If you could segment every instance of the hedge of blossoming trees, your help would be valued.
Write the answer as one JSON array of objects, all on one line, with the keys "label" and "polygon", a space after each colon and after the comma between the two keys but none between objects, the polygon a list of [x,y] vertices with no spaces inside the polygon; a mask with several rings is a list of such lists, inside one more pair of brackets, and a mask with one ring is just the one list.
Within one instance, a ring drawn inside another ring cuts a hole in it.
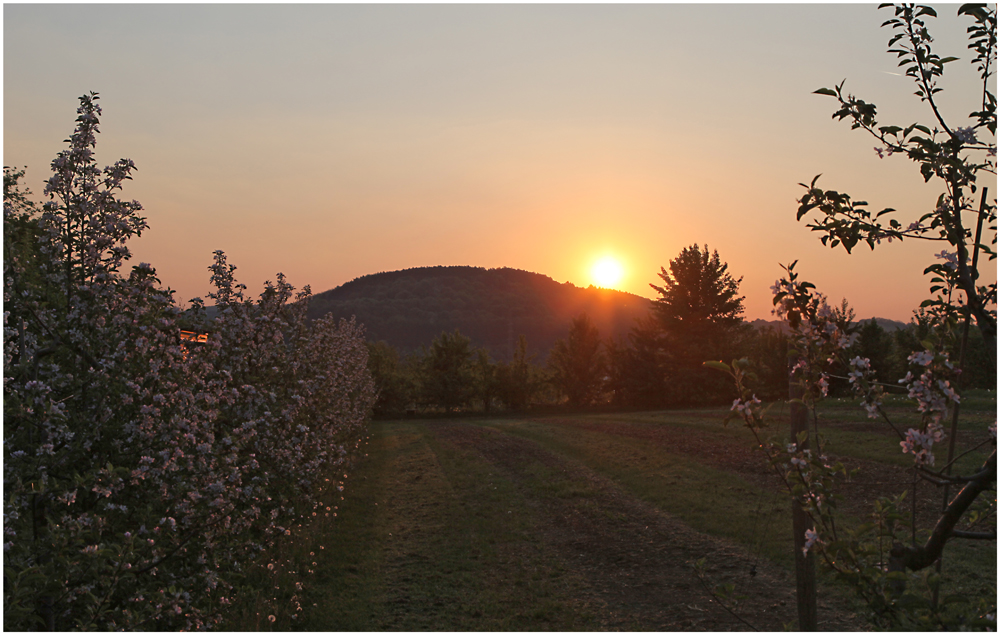
[{"label": "hedge of blossoming trees", "polygon": [[[935,97],[945,65],[957,58],[941,58],[932,52],[925,17],[937,16],[930,7],[902,5],[884,25],[893,28],[890,51],[917,85],[916,95],[931,108],[935,125],[879,126],[875,106],[842,91],[843,85],[815,92],[836,98],[840,106],[834,116],[875,137],[879,156],[902,154],[917,163],[925,180],[940,179],[944,190],[933,209],[904,227],[889,208],[873,214],[846,194],[818,188],[815,178],[800,202],[797,218],[810,217],[809,228],[822,233],[822,243],[851,249],[863,241],[872,249],[883,240],[931,239],[947,245],[930,267],[932,297],[922,304],[934,327],[920,349],[909,356],[909,373],[900,381],[920,415],[920,426],[903,431],[881,408],[886,388],[876,380],[868,359],[844,355],[853,340],[836,320],[824,297],[809,283],[799,279],[793,264],[773,287],[775,310],[793,328],[796,357],[791,379],[803,392],[802,403],[812,409],[828,392],[831,365],[839,361],[849,369],[847,378],[870,418],[882,420],[896,432],[900,449],[913,457],[912,483],[899,492],[883,492],[868,522],[853,527],[837,518],[835,484],[842,465],[831,465],[820,440],[815,450],[804,449],[805,436],[785,446],[762,443],[772,464],[815,524],[806,534],[803,552],[811,552],[832,571],[855,586],[882,625],[895,628],[913,626],[924,630],[958,626],[996,630],[996,594],[972,599],[938,594],[939,576],[930,572],[950,540],[996,540],[996,422],[990,428],[990,437],[972,449],[989,455],[978,470],[962,475],[952,474],[959,417],[962,357],[970,323],[974,321],[990,351],[996,351],[996,284],[979,282],[979,258],[996,259],[996,197],[983,185],[984,175],[996,175],[996,99],[989,89],[996,62],[996,5],[964,5],[957,12],[971,18],[968,44],[983,82],[967,127],[951,126],[940,113]],[[745,360],[728,365],[711,364],[732,374],[740,391],[732,412],[757,436],[765,424],[764,412],[749,386],[750,372]],[[933,527],[914,527],[916,488],[928,484],[944,488],[943,511]],[[983,225],[993,240],[982,239]]]},{"label": "hedge of blossoming trees", "polygon": [[[281,275],[255,300],[245,295],[223,253],[216,252],[211,274],[218,317],[209,320],[200,299],[191,311],[181,312],[148,263],[125,269],[128,240],[146,230],[140,204],[117,198],[135,167],[128,159],[99,170],[93,156],[101,109],[94,93],[81,97],[75,131],[54,161],[45,192],[49,200],[39,209],[18,182],[23,172],[4,170],[4,630],[60,629],[189,629],[217,624],[243,572],[260,552],[284,536],[312,507],[331,474],[342,474],[362,438],[373,395],[361,330],[354,323],[305,319],[308,289],[296,294]],[[180,327],[210,334],[204,345],[185,348],[180,341]]]}]

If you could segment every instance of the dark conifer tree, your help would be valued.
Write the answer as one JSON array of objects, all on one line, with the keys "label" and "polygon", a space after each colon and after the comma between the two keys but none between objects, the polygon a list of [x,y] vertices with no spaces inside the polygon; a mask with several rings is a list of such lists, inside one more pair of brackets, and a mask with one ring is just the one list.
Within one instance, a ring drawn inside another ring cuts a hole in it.
[{"label": "dark conifer tree", "polygon": [[571,405],[585,405],[593,402],[602,390],[606,369],[605,362],[600,350],[601,341],[599,332],[585,313],[574,319],[567,339],[557,341],[550,354],[549,364],[554,373],[554,382],[561,392],[567,396]]},{"label": "dark conifer tree", "polygon": [[695,244],[682,250],[676,258],[670,261],[669,271],[662,267],[659,274],[664,286],[650,285],[662,296],[655,301],[654,312],[664,335],[667,352],[672,359],[669,386],[678,403],[704,403],[728,394],[726,385],[714,373],[708,372],[701,365],[708,360],[731,360],[736,354],[737,336],[742,324],[743,296],[737,295],[742,278],[736,279],[728,272],[728,265],[721,260],[717,251],[710,253],[707,244],[703,249]]}]

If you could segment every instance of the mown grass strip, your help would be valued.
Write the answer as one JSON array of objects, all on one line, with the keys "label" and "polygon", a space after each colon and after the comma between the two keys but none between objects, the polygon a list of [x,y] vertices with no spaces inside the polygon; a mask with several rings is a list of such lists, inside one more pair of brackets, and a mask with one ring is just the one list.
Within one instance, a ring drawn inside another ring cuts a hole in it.
[{"label": "mown grass strip", "polygon": [[374,422],[368,460],[355,468],[335,523],[306,528],[301,541],[286,543],[267,558],[284,566],[258,574],[255,584],[264,590],[238,608],[228,626],[234,630],[390,631],[581,630],[595,627],[593,610],[582,597],[582,584],[551,554],[546,553],[534,535],[531,507],[508,478],[474,453],[440,440],[425,425],[406,422]]},{"label": "mown grass strip", "polygon": [[[759,554],[786,567],[792,567],[790,509],[787,494],[764,491],[740,478],[639,439],[590,430],[543,419],[539,420],[496,420],[484,423],[501,430],[535,441],[547,449],[577,460],[619,484],[629,493],[681,519],[696,530],[742,543],[753,554]],[[941,582],[949,592],[977,597],[995,590],[996,543],[956,540],[948,546]],[[883,435],[821,428],[821,432],[828,436],[832,452],[890,464],[911,465],[912,459],[901,463]],[[629,417],[630,422],[642,421],[644,425],[674,425],[670,413],[658,413],[654,416]],[[977,467],[982,458],[970,455],[969,464],[958,468]],[[614,422],[614,416],[600,415],[592,418]],[[682,416],[680,425],[690,427],[689,416]],[[846,522],[859,522],[844,517]]]},{"label": "mown grass strip", "polygon": [[[896,434],[882,419],[872,420],[858,404],[858,398],[830,398],[820,402],[817,407],[819,430],[827,445],[826,449],[833,455],[906,467],[912,466],[914,459],[901,451]],[[618,422],[651,427],[666,425],[687,428],[694,433],[753,444],[753,437],[737,419],[724,427],[723,422],[730,410],[722,408],[586,415],[580,417],[597,421]],[[996,419],[996,392],[984,390],[970,390],[963,396],[959,429],[959,453],[972,446],[967,433],[972,432],[979,438]],[[920,415],[916,410],[914,401],[901,396],[891,395],[884,400],[883,409],[900,431],[920,426]],[[785,444],[788,440],[788,405],[780,402],[771,405],[768,412],[772,425],[763,431],[763,438]],[[955,465],[953,471],[958,473],[978,470],[988,453],[989,448],[970,454]],[[856,430],[842,427],[844,423],[876,426],[880,431]]]},{"label": "mown grass strip", "polygon": [[532,440],[548,450],[576,460],[622,486],[626,492],[675,516],[696,530],[744,544],[752,554],[759,554],[787,565],[793,561],[786,545],[791,544],[790,511],[787,496],[762,490],[738,476],[715,469],[642,440],[537,421],[524,420],[515,422],[494,422],[490,424],[506,432]]},{"label": "mown grass strip", "polygon": [[[673,413],[633,413],[530,420],[512,418],[373,423],[368,458],[352,470],[345,501],[335,492],[327,503],[336,519],[321,508],[313,524],[297,529],[293,540],[279,546],[248,575],[244,587],[261,589],[235,609],[227,626],[235,630],[371,631],[376,630],[588,630],[599,624],[600,607],[589,604],[586,584],[540,543],[533,531],[538,522],[537,510],[546,500],[571,499],[582,510],[596,494],[588,484],[538,462],[524,464],[517,484],[476,450],[476,444],[458,445],[434,426],[470,426],[487,435],[512,434],[584,465],[618,484],[622,490],[679,518],[698,531],[743,543],[751,557],[763,557],[791,568],[789,506],[786,494],[760,488],[739,477],[644,440],[573,426],[579,417],[639,426],[678,426],[705,438],[731,442],[746,431],[721,429],[722,410]],[[979,596],[992,581],[982,573],[996,570],[994,546],[959,542],[949,550],[944,572],[946,586]],[[895,464],[894,460],[877,448],[886,438],[874,434],[834,429],[831,443],[844,444],[855,454]]]}]

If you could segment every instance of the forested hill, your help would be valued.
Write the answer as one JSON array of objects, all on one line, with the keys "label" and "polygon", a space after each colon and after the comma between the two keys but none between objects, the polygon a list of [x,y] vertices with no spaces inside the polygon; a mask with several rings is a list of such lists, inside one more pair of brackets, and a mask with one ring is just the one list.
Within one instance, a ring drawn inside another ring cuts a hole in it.
[{"label": "forested hill", "polygon": [[572,318],[585,311],[603,336],[625,337],[637,318],[646,316],[652,304],[650,300],[628,293],[591,287],[581,288],[569,283],[561,284],[544,275],[510,268],[488,269],[466,266],[440,266],[409,269],[363,276],[334,289],[312,296],[308,315],[315,319],[328,313],[347,318],[354,316],[365,325],[367,338],[374,341],[383,340],[403,351],[410,351],[427,345],[442,332],[457,329],[472,340],[474,346],[488,348],[496,360],[508,360],[519,335],[526,335],[529,352],[545,356],[556,340],[567,336]]}]

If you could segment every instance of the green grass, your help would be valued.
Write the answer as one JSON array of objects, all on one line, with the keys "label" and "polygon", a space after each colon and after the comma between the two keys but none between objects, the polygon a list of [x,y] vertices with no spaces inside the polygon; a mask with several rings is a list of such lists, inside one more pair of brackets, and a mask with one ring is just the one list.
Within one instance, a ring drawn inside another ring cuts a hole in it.
[{"label": "green grass", "polygon": [[[856,398],[827,398],[817,404],[819,430],[829,452],[835,455],[905,467],[912,466],[912,457],[901,453],[898,435],[884,419],[870,419]],[[601,415],[605,419],[651,424],[658,422],[701,430],[705,433],[752,442],[752,438],[738,420],[731,421],[723,432],[721,427],[729,409],[717,408],[685,411],[663,411],[630,415]],[[969,433],[978,441],[985,438],[986,429],[996,421],[996,392],[978,389],[966,391],[960,409],[956,455],[973,447]],[[902,431],[922,425],[914,401],[901,396],[891,395],[884,400],[883,409],[896,429]],[[771,424],[764,432],[765,437],[784,444],[789,437],[787,429],[789,413],[787,403],[771,404],[768,413]],[[953,473],[977,471],[989,453],[990,447],[985,447],[956,462]],[[850,423],[874,427],[872,431],[853,429]],[[942,446],[938,459],[943,463],[947,452]],[[951,419],[945,420],[945,427],[950,430]],[[813,431],[813,420],[810,414],[809,429]]]},{"label": "green grass", "polygon": [[[531,440],[550,450],[578,461],[615,482],[630,494],[679,518],[698,531],[744,543],[748,549],[782,563],[791,564],[791,555],[786,547],[791,538],[789,502],[785,496],[756,487],[738,476],[718,470],[644,441],[565,426],[553,425],[543,420],[490,423],[496,428]],[[654,425],[665,425],[661,418]]]},{"label": "green grass", "polygon": [[[475,446],[444,440],[435,426],[463,426],[490,440],[511,434],[563,460],[589,468],[624,492],[679,519],[697,531],[741,543],[747,551],[791,569],[789,502],[778,485],[759,480],[751,483],[719,463],[687,455],[667,445],[616,433],[615,423],[641,433],[666,426],[713,446],[751,445],[752,436],[738,425],[721,426],[728,409],[714,409],[520,418],[483,418],[373,422],[368,457],[351,472],[344,501],[332,490],[312,521],[296,529],[292,540],[273,549],[246,574],[243,597],[230,614],[225,627],[235,630],[413,631],[428,630],[591,630],[600,627],[600,606],[594,604],[586,583],[558,554],[549,552],[535,532],[547,501],[569,502],[574,508],[615,523],[614,513],[601,508],[594,484],[530,456],[516,457],[518,476],[499,469]],[[833,453],[893,465],[910,465],[890,435],[877,429],[851,429],[851,425],[868,421],[852,399],[824,401],[819,426]],[[982,596],[995,587],[996,557],[995,542],[952,541],[946,550],[943,592]],[[972,391],[963,403],[963,427],[981,435],[995,419],[995,392]],[[904,427],[916,424],[909,404],[894,398],[885,407]],[[976,452],[959,469],[978,466],[983,452]],[[612,424],[598,431],[576,424],[589,423]],[[777,421],[787,417],[780,406],[772,411]],[[779,439],[786,424],[777,423],[772,430]]]},{"label": "green grass", "polygon": [[[307,551],[315,567],[286,567],[284,576],[260,581],[293,590],[296,581],[302,581],[306,590],[298,596],[305,609],[294,620],[295,604],[289,593],[269,592],[251,600],[226,625],[234,630],[391,631],[450,630],[581,630],[592,626],[592,615],[585,601],[579,599],[579,581],[564,573],[563,567],[542,550],[532,533],[532,515],[512,484],[467,453],[434,442],[421,425],[395,422],[374,423],[368,461],[356,468],[336,522],[311,541],[281,548],[275,559],[303,561]],[[267,615],[277,616],[273,623],[266,620]]]}]

